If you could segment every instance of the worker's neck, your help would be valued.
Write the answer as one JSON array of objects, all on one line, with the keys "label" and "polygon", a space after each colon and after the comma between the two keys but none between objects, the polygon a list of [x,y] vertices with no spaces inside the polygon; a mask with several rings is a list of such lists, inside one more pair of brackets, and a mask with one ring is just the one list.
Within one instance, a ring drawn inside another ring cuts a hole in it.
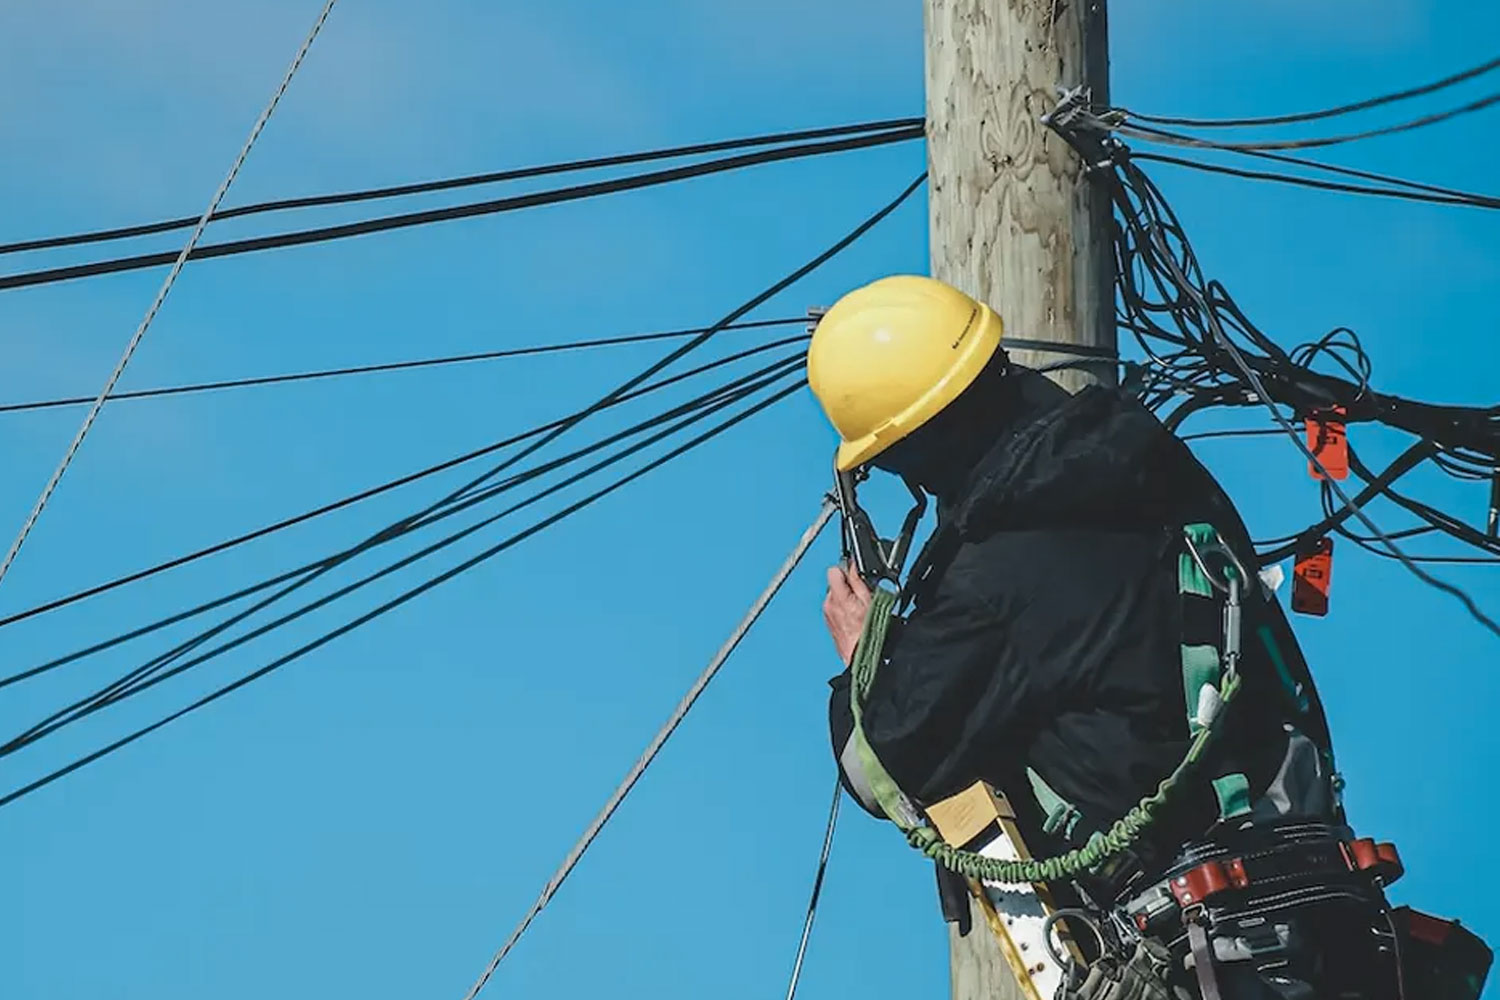
[{"label": "worker's neck", "polygon": [[1041,414],[1055,407],[1068,398],[1068,393],[1041,375],[1027,369],[1013,369],[1005,378],[1002,390],[964,401],[962,411],[954,414],[958,419],[945,422],[940,440],[933,443],[930,461],[926,463],[920,480],[924,488],[936,498],[940,511],[960,502],[972,491],[976,474],[991,453]]}]

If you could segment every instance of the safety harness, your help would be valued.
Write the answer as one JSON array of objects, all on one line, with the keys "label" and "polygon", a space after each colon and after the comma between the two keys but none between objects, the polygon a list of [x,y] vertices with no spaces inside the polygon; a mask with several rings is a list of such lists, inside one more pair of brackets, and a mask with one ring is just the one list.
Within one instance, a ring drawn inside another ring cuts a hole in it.
[{"label": "safety harness", "polygon": [[[1178,568],[1179,588],[1184,595],[1212,599],[1223,594],[1222,643],[1183,641],[1182,664],[1191,741],[1183,759],[1154,791],[1106,830],[1095,832],[1084,845],[1051,857],[1039,859],[995,859],[948,844],[886,770],[863,732],[863,707],[876,678],[899,595],[882,585],[875,589],[862,633],[852,658],[850,693],[854,745],[877,803],[913,846],[946,868],[972,879],[1007,884],[1047,882],[1089,874],[1108,860],[1129,850],[1154,824],[1162,812],[1198,775],[1218,730],[1217,724],[1242,687],[1238,666],[1240,654],[1241,598],[1247,577],[1241,564],[1210,525],[1196,524],[1185,526]],[[1077,823],[1078,811],[1048,786],[1039,774],[1027,772],[1039,805],[1047,814],[1047,828],[1066,837]],[[1244,775],[1232,772],[1212,779],[1225,817],[1249,811],[1249,783]]]},{"label": "safety harness", "polygon": [[[1221,821],[1241,820],[1253,811],[1248,776],[1235,770],[1211,776],[1203,773],[1213,744],[1244,683],[1240,671],[1243,597],[1252,578],[1212,525],[1197,523],[1182,528],[1176,568],[1182,615],[1181,668],[1189,746],[1182,760],[1153,792],[1106,830],[1094,832],[1083,845],[1047,858],[995,858],[948,843],[884,767],[864,732],[864,706],[877,676],[900,595],[878,584],[851,665],[850,703],[853,720],[852,742],[876,802],[912,845],[944,868],[975,881],[1016,885],[1054,882],[1094,874],[1137,844],[1188,786],[1207,777],[1217,798]],[[1136,890],[1115,912],[1129,921],[1112,950],[1096,926],[1102,956],[1084,975],[1069,975],[1063,994],[1075,1000],[1134,1000],[1167,996],[1165,940],[1185,936],[1203,1000],[1221,1000],[1215,970],[1214,917],[1207,908],[1227,894],[1271,886],[1279,879],[1312,887],[1294,890],[1288,899],[1315,902],[1329,897],[1315,885],[1324,878],[1352,878],[1358,892],[1383,906],[1378,889],[1401,875],[1401,865],[1393,845],[1366,840],[1338,841],[1327,826],[1245,855],[1218,854],[1173,871],[1161,883]],[[1030,768],[1027,776],[1048,833],[1070,840],[1081,817],[1078,810]],[[1308,710],[1309,696],[1293,677],[1270,632],[1257,630],[1286,695],[1300,714]],[[1331,783],[1337,788],[1329,747],[1324,747]]]}]

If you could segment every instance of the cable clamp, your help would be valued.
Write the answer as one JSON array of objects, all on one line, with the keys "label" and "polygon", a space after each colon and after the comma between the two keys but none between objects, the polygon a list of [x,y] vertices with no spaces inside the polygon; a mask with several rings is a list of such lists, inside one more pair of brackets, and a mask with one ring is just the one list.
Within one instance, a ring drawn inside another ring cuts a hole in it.
[{"label": "cable clamp", "polygon": [[1061,131],[1078,128],[1081,119],[1089,119],[1088,108],[1091,98],[1091,90],[1085,84],[1070,88],[1058,87],[1059,100],[1052,110],[1040,116],[1040,121],[1049,127]]}]

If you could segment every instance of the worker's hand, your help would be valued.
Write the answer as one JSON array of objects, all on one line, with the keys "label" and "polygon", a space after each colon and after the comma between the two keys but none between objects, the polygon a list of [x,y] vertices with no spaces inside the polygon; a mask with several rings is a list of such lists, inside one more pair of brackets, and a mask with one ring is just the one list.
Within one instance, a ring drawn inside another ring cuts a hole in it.
[{"label": "worker's hand", "polygon": [[828,588],[823,607],[825,622],[841,660],[847,664],[851,659],[861,633],[872,593],[851,565],[831,567],[827,574]]}]

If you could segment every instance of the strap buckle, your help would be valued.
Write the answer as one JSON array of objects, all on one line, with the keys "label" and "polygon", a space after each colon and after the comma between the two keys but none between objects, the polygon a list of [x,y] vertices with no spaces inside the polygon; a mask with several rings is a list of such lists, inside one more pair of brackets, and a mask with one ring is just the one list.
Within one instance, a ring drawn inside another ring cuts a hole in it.
[{"label": "strap buckle", "polygon": [[1251,880],[1246,872],[1243,860],[1238,857],[1223,861],[1215,860],[1206,862],[1170,879],[1167,885],[1168,890],[1184,912],[1184,920],[1189,911],[1202,906],[1210,898],[1227,890],[1248,888]]},{"label": "strap buckle", "polygon": [[1377,842],[1371,838],[1360,838],[1340,845],[1346,862],[1352,871],[1369,873],[1383,887],[1393,883],[1404,875],[1404,865],[1394,844],[1389,842]]}]

